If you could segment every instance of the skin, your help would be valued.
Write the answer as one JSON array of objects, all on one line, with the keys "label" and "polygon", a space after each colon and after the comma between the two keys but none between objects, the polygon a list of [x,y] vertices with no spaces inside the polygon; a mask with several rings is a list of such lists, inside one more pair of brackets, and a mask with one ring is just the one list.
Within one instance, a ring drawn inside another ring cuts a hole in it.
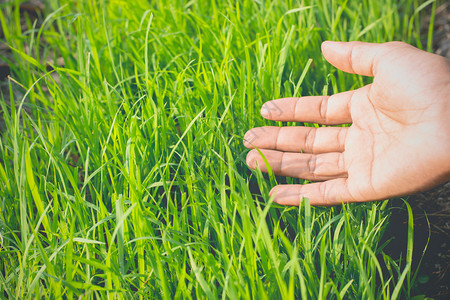
[{"label": "skin", "polygon": [[[306,179],[315,182],[303,185],[279,185],[270,190],[275,202],[284,205],[299,205],[303,198],[309,198],[311,205],[337,205],[342,203],[371,201],[406,195],[425,190],[450,179],[450,60],[425,52],[401,42],[378,44],[355,42],[326,42],[322,43],[322,52],[327,61],[345,72],[374,77],[373,83],[359,89],[328,96],[319,96],[279,99],[266,102],[261,109],[261,115],[268,120],[304,122],[332,125],[352,123],[350,127],[260,127],[249,130],[244,137],[244,145],[249,148],[258,148],[265,157],[274,173],[279,175]],[[258,168],[267,173],[267,167],[257,149],[252,149],[247,156],[247,165],[253,169]]]}]

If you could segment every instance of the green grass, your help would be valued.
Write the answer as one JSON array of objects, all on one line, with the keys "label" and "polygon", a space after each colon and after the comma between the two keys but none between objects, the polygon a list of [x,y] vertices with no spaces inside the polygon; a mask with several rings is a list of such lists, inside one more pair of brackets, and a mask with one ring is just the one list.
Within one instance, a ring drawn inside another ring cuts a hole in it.
[{"label": "green grass", "polygon": [[[20,24],[19,0],[1,4],[0,20],[7,45],[12,49],[12,57],[5,58],[11,65],[11,75],[1,95],[2,125],[0,149],[0,298],[18,299],[41,298],[141,298],[374,299],[405,298],[411,295],[415,277],[411,269],[413,224],[410,219],[408,251],[403,262],[384,253],[381,239],[388,225],[390,212],[387,201],[329,208],[310,207],[307,200],[299,207],[281,207],[271,202],[267,193],[279,178],[251,171],[245,165],[246,150],[242,145],[242,137],[249,128],[271,123],[260,118],[259,108],[265,101],[279,97],[329,94],[359,87],[371,80],[338,71],[325,62],[320,53],[320,43],[327,39],[377,42],[403,40],[421,47],[419,12],[433,3],[412,0],[344,1],[176,1],[62,1],[47,1],[42,25],[26,17],[25,28]],[[289,183],[302,181],[287,178]]]}]

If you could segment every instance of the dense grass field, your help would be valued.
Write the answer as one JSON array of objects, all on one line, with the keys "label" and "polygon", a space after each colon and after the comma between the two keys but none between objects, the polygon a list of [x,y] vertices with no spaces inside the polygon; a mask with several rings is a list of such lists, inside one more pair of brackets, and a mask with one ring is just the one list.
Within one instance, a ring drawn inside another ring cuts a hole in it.
[{"label": "dense grass field", "polygon": [[412,269],[412,217],[409,224],[408,247],[401,261],[384,253],[381,239],[386,233],[390,214],[388,201],[328,208],[310,206],[306,200],[300,207],[282,207],[272,203],[267,191],[277,182],[300,182],[250,171],[245,164],[246,150],[242,144],[244,134],[250,127],[273,124],[260,118],[259,108],[265,101],[280,97],[329,94],[360,87],[371,80],[337,71],[322,58],[319,45],[325,40],[357,40],[375,42],[402,40],[429,50],[432,42],[420,33],[420,18],[424,10],[435,7],[434,1],[399,0],[349,1],[339,0],[233,1],[195,0],[189,1],[47,0],[39,22],[20,13],[18,1],[1,2],[0,18],[4,39],[12,54],[5,58],[11,66],[11,76],[3,83],[1,98],[0,185],[0,298],[16,299],[43,298],[141,298],[371,299],[407,298],[413,295],[416,270]]}]

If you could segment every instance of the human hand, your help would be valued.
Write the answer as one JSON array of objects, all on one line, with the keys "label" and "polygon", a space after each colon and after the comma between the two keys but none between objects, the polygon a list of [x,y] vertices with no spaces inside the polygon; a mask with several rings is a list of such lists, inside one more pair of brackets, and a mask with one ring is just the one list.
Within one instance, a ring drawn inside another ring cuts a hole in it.
[{"label": "human hand", "polygon": [[[318,182],[301,185],[278,185],[271,190],[275,203],[287,205],[299,205],[303,198],[309,198],[311,205],[335,205],[343,203],[379,200],[425,190],[450,179],[450,61],[440,56],[428,53],[401,42],[378,44],[355,42],[323,42],[322,47],[323,56],[334,66],[346,72],[375,77],[373,83],[356,90],[340,93],[330,96],[319,96],[281,99],[269,101],[262,106],[261,115],[269,120],[317,123],[327,125],[353,123],[350,127],[264,127],[249,129],[244,138],[244,145],[249,148],[258,148],[266,158],[273,172],[278,175],[301,178]],[[254,169],[258,166],[262,171],[268,172],[261,155],[254,149],[247,154],[247,164]]]}]

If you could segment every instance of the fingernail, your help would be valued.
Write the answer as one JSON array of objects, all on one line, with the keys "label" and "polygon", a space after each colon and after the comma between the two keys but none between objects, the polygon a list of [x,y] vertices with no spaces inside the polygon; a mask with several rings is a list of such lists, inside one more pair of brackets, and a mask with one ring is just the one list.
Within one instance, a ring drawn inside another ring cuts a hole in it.
[{"label": "fingernail", "polygon": [[269,110],[269,106],[266,102],[261,108],[260,114],[263,116],[261,117],[268,118],[270,113]]},{"label": "fingernail", "polygon": [[255,169],[256,163],[255,151],[253,150],[251,151],[247,154],[246,161],[247,164],[250,168]]},{"label": "fingernail", "polygon": [[277,191],[277,187],[274,187],[270,190],[269,195],[269,196],[274,198],[273,200],[276,204],[277,202],[277,200],[275,196],[276,196]]},{"label": "fingernail", "polygon": [[244,146],[248,147],[249,146],[250,146],[255,137],[255,133],[254,135],[253,130],[250,130],[246,132],[244,136],[243,141]]},{"label": "fingernail", "polygon": [[340,42],[332,41],[324,41],[321,45],[321,51],[323,52],[326,50],[324,49],[334,45],[336,45]]}]

